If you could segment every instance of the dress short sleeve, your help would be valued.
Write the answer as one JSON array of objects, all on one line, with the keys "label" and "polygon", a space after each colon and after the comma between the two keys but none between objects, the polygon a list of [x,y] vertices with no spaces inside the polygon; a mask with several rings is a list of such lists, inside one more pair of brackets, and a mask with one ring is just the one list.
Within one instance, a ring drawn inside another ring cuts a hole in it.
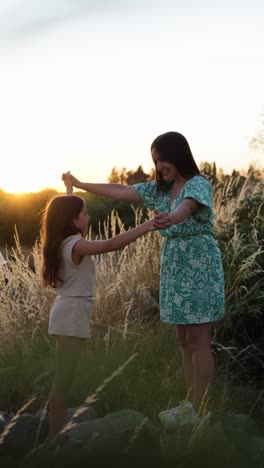
[{"label": "dress short sleeve", "polygon": [[210,220],[214,217],[213,204],[213,198],[212,189],[211,185],[207,179],[202,176],[196,176],[187,183],[183,190],[182,196],[182,200],[186,198],[191,198],[197,201],[197,202],[203,206],[197,211],[193,215],[197,220],[202,221],[206,221]]},{"label": "dress short sleeve", "polygon": [[156,182],[154,181],[149,181],[151,182],[146,182],[135,184],[133,186],[140,197],[147,208],[152,209],[154,209],[156,206],[158,196],[157,193]]}]

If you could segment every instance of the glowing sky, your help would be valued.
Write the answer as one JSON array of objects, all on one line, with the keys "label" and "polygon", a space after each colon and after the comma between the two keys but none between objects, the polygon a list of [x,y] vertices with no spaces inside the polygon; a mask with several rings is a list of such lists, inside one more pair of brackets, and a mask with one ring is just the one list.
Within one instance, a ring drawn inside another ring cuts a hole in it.
[{"label": "glowing sky", "polygon": [[249,1],[161,0],[93,1],[83,0],[0,0],[0,153],[1,157],[0,188],[9,191],[36,191],[47,186],[61,189],[60,173],[69,169],[82,180],[105,182],[113,166],[134,169],[141,164],[147,173],[152,166],[149,148],[152,141],[158,134],[171,130],[181,131],[188,140],[197,163],[204,161],[215,162],[227,172],[235,168],[247,168],[251,160],[261,164],[263,155],[250,151],[248,144],[260,124],[264,109],[264,3],[256,0]]}]

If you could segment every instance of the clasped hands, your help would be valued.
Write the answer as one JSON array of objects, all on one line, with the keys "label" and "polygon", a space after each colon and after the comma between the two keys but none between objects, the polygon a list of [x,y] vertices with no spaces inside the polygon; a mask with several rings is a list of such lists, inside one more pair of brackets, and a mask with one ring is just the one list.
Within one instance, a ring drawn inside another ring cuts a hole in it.
[{"label": "clasped hands", "polygon": [[154,217],[154,225],[156,228],[157,229],[168,229],[172,224],[170,216],[170,213],[166,211],[162,212],[159,212],[156,208],[154,211],[155,216]]}]

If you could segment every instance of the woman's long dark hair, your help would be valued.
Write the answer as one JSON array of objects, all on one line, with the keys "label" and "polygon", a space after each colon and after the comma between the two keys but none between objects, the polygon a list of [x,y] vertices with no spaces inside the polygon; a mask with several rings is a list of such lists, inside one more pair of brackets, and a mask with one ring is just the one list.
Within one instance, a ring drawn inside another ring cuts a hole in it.
[{"label": "woman's long dark hair", "polygon": [[[173,164],[182,176],[188,179],[200,174],[199,169],[195,162],[189,145],[185,137],[181,134],[177,132],[167,132],[157,137],[153,142],[150,149],[155,149],[159,155],[159,161],[167,161]],[[167,182],[163,180],[163,176],[157,169],[157,164],[154,160],[155,168],[156,168],[155,177],[157,184],[157,189],[159,192],[168,190],[173,185],[174,181]]]},{"label": "woman's long dark hair", "polygon": [[61,244],[63,240],[72,235],[80,233],[80,230],[75,226],[74,221],[80,213],[84,205],[84,202],[82,198],[74,195],[70,196],[64,196],[56,196],[48,203],[42,215],[41,230],[41,248],[43,259],[41,275],[43,288],[44,287],[50,286],[54,288],[62,284],[62,280],[60,279],[58,274],[61,261]]}]

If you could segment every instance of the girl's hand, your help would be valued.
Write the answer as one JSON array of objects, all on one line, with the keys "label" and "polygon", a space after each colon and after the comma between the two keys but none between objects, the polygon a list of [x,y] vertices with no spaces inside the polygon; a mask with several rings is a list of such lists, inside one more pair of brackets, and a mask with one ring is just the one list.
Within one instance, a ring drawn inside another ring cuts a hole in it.
[{"label": "girl's hand", "polygon": [[167,229],[172,226],[172,224],[169,212],[159,212],[156,208],[154,211],[155,216],[154,219],[154,224],[157,230],[158,229]]},{"label": "girl's hand", "polygon": [[80,181],[75,177],[71,174],[70,175],[70,171],[66,172],[68,173],[63,173],[62,175],[62,179],[64,182],[65,183],[66,178],[70,178],[69,179],[71,183],[72,187],[74,187],[78,188],[80,184]]},{"label": "girl's hand", "polygon": [[154,218],[152,218],[150,219],[144,223],[146,226],[148,230],[149,231],[153,231],[157,230],[157,227],[155,225]]}]

